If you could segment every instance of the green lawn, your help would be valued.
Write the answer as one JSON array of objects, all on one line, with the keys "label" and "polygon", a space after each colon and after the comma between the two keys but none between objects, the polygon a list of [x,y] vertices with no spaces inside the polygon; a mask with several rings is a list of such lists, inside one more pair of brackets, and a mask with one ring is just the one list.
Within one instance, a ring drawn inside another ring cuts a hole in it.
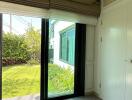
[{"label": "green lawn", "polygon": [[[14,65],[16,66],[12,66],[4,67],[2,69],[2,98],[9,98],[18,96],[22,96],[32,94],[36,94],[40,93],[40,66],[38,65]],[[53,64],[49,64],[49,76],[48,89],[50,93],[64,92],[69,91],[73,92],[74,81],[73,72],[69,69],[65,69],[61,68],[58,66]]]}]

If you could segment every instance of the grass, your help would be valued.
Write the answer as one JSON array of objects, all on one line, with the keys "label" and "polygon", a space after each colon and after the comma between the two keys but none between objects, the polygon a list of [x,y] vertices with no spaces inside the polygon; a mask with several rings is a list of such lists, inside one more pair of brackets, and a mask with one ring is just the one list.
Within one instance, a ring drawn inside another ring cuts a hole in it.
[{"label": "grass", "polygon": [[[32,94],[39,94],[40,92],[40,66],[38,65],[14,65],[16,66],[12,66],[4,67],[2,69],[2,98],[9,98],[18,96],[22,96]],[[48,80],[49,78],[48,85],[48,89],[49,93],[56,93],[69,91],[73,92],[74,80],[73,72],[69,69],[65,69],[61,68],[57,65],[51,64],[49,64],[49,75]]]}]

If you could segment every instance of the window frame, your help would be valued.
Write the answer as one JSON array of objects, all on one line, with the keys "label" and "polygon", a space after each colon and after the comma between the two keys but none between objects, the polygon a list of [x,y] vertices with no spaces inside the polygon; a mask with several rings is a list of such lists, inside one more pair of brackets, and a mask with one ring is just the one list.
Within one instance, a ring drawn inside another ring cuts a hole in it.
[{"label": "window frame", "polygon": [[[41,80],[40,89],[40,100],[61,100],[73,97],[84,96],[85,78],[85,59],[86,37],[86,24],[82,24],[76,23],[75,28],[76,28],[75,37],[75,73],[74,78],[75,76],[74,85],[74,93],[72,94],[60,96],[58,97],[48,98],[48,48],[49,24],[49,19],[46,19],[42,18],[41,25],[42,23],[41,32],[41,64],[41,77],[40,82]],[[2,99],[2,24],[2,14],[0,14],[0,99]],[[84,34],[81,34],[82,33]],[[84,49],[81,49],[82,48]]]},{"label": "window frame", "polygon": [[1,12],[0,15],[0,100],[2,100],[2,31],[3,25],[2,27],[3,20],[3,16]]},{"label": "window frame", "polygon": [[[63,33],[67,33],[65,34],[68,35],[67,32],[68,31],[72,30],[73,29],[77,30],[76,29],[76,25],[74,24],[72,25],[71,25],[59,32],[60,36],[60,46],[58,47],[60,47],[59,51],[60,49],[59,56],[59,60],[72,66],[74,66],[74,64],[71,64],[68,60],[69,58],[68,59],[69,55],[68,56],[69,52],[69,45],[67,46],[68,50],[67,48],[67,55],[66,53],[67,57],[67,60],[65,60],[61,58],[61,52],[62,54],[61,50],[62,52],[62,46],[61,48],[62,45],[61,36]],[[74,57],[74,62],[75,64],[75,55]],[[75,32],[75,38],[76,36],[76,30]],[[67,37],[68,39],[68,36]],[[74,52],[75,54],[75,51]]]},{"label": "window frame", "polygon": [[[75,28],[75,65],[74,80],[74,93],[72,94],[59,96],[57,97],[52,97],[46,99],[50,100],[61,100],[70,98],[75,97],[84,96],[85,94],[85,58],[86,42],[86,24],[84,24],[76,23]],[[48,69],[48,66],[44,66],[47,67]],[[46,96],[48,97],[48,95]]]}]

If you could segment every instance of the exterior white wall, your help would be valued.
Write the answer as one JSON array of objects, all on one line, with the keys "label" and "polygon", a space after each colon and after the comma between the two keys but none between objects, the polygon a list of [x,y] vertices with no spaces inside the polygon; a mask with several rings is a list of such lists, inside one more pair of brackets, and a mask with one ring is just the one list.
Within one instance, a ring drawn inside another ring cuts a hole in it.
[{"label": "exterior white wall", "polygon": [[64,21],[58,21],[54,26],[54,40],[53,38],[54,44],[54,48],[53,46],[54,50],[54,54],[53,58],[54,56],[53,61],[54,64],[58,64],[60,66],[65,68],[71,66],[71,68],[75,68],[74,67],[68,64],[63,62],[63,61],[60,60],[60,55],[59,57],[60,53],[60,31],[61,31],[66,28],[74,24],[75,23]]}]

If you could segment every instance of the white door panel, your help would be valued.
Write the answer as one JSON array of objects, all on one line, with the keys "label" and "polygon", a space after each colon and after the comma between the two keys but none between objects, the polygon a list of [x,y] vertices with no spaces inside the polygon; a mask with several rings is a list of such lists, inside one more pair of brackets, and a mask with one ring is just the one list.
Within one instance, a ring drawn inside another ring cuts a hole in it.
[{"label": "white door panel", "polygon": [[131,14],[132,6],[132,0],[130,0],[126,3],[127,9],[127,67],[126,74],[127,72],[126,79],[126,100],[132,100],[132,62],[129,61],[132,60],[132,12]]},{"label": "white door panel", "polygon": [[124,50],[124,36],[125,26],[124,28],[125,22],[124,5],[121,5],[119,6],[113,10],[107,12],[103,14],[103,18],[102,35],[102,52],[101,56],[102,62],[101,61],[102,71],[102,90],[103,100],[124,100],[125,98],[125,64],[124,59],[125,55]]}]

